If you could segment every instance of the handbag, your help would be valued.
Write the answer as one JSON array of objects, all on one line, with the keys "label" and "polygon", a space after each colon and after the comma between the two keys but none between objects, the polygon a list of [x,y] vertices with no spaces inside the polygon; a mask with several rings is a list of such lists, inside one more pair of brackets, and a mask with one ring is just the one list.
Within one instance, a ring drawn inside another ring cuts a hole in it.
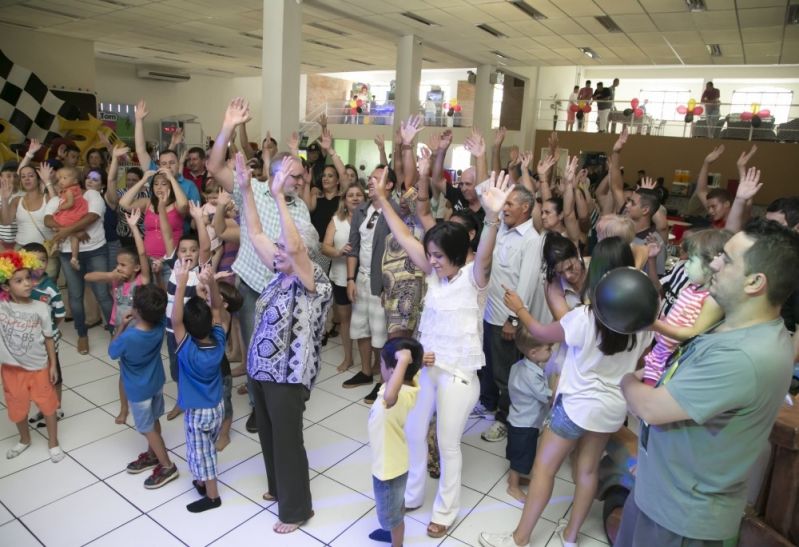
[{"label": "handbag", "polygon": [[43,231],[39,226],[35,218],[29,210],[25,207],[23,201],[23,208],[29,215],[35,227],[40,234],[42,236],[43,240],[42,244],[45,248],[47,256],[50,257],[55,256],[59,251],[59,243],[52,239],[47,239]]}]

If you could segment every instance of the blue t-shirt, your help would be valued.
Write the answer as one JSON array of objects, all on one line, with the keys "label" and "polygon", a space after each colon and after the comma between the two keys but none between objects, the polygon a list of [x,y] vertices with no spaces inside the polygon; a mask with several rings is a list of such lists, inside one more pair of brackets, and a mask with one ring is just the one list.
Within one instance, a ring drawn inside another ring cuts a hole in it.
[{"label": "blue t-shirt", "polygon": [[214,341],[214,345],[199,345],[195,339],[187,334],[177,347],[176,352],[179,367],[178,404],[182,409],[213,408],[219,404],[222,398],[222,379],[220,365],[225,354],[226,334],[222,326],[217,324],[212,329],[210,338]]},{"label": "blue t-shirt", "polygon": [[110,344],[108,349],[109,355],[112,359],[119,359],[121,364],[120,368],[123,385],[128,398],[131,402],[139,402],[151,398],[162,389],[165,379],[161,350],[165,327],[165,319],[158,324],[152,330],[144,331],[137,328],[135,324],[131,325]]}]

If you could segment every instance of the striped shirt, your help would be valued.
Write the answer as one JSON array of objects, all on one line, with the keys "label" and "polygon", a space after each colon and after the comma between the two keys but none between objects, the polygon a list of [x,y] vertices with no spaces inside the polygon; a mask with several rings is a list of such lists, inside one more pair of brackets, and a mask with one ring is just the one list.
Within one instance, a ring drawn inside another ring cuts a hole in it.
[{"label": "striped shirt", "polygon": [[[167,285],[166,331],[173,334],[172,321],[172,312],[175,300],[175,296],[177,287],[176,281],[176,275],[173,269],[170,275]],[[188,278],[183,300],[184,304],[191,298],[197,295],[197,286],[199,282],[198,274],[201,266],[197,265],[189,271]],[[172,262],[171,266],[174,266],[174,256],[173,254]]]},{"label": "striped shirt", "polygon": [[[709,294],[709,290],[700,288],[697,284],[688,283],[683,289],[664,320],[667,324],[679,327],[690,327],[694,325],[701,312],[704,303]],[[644,380],[653,386],[659,380],[664,370],[667,361],[669,357],[680,342],[656,332],[655,337],[656,343],[654,347],[644,358],[645,365],[644,370]]]},{"label": "striped shirt", "polygon": [[47,304],[50,310],[52,322],[53,337],[57,352],[58,346],[58,342],[62,336],[57,326],[57,319],[63,319],[66,315],[65,308],[61,293],[53,279],[43,273],[37,284],[32,290],[31,297],[33,299]]},{"label": "striped shirt", "polygon": [[661,316],[666,316],[676,301],[683,288],[687,286],[690,282],[687,274],[685,271],[685,265],[686,261],[682,260],[676,264],[666,276],[659,278],[664,291],[663,307],[661,311]]},{"label": "striped shirt", "polygon": [[[259,294],[272,279],[275,274],[263,264],[256,252],[248,235],[247,224],[244,217],[243,196],[238,185],[235,183],[233,193],[234,202],[241,212],[240,235],[240,245],[237,258],[231,267],[244,283]],[[267,183],[252,179],[250,183],[253,191],[256,207],[261,223],[263,231],[270,240],[276,241],[281,233],[281,225],[277,206],[269,190]],[[296,197],[286,196],[286,200],[290,214],[294,220],[310,224],[310,215],[306,204]]]}]

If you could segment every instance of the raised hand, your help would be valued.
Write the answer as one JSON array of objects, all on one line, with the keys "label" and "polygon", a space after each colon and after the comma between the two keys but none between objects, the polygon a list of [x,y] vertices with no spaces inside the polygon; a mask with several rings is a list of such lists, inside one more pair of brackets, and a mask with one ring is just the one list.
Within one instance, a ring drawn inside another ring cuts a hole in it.
[{"label": "raised hand", "polygon": [[431,161],[432,151],[425,146],[422,146],[420,152],[420,156],[418,160],[417,168],[420,175],[425,176],[430,174]]},{"label": "raised hand", "polygon": [[186,258],[187,259],[177,259],[174,264],[173,271],[175,273],[176,281],[178,285],[187,285],[190,269],[190,259]]},{"label": "raised hand", "polygon": [[328,119],[325,113],[322,113],[319,118],[318,123],[322,128],[323,130],[327,128],[328,123]]},{"label": "raised hand", "polygon": [[723,153],[725,149],[723,144],[717,147],[706,156],[704,162],[710,164],[717,160]]},{"label": "raised hand", "polygon": [[437,153],[440,146],[441,134],[437,132],[433,132],[429,137],[427,145],[429,147],[433,154]]},{"label": "raised hand", "polygon": [[138,229],[138,224],[141,218],[141,209],[135,209],[129,213],[125,213],[125,219],[128,225],[132,229]]},{"label": "raised hand", "polygon": [[421,115],[411,115],[407,121],[408,122],[401,122],[400,131],[403,145],[411,145],[413,142],[416,136],[423,128],[423,119]]},{"label": "raised hand", "polygon": [[215,280],[215,276],[211,262],[204,264],[198,275],[198,279],[200,283],[206,286],[210,286]]},{"label": "raised hand", "polygon": [[656,180],[651,177],[644,177],[640,183],[640,188],[652,190],[655,190],[657,186]]},{"label": "raised hand", "polygon": [[34,155],[41,150],[42,146],[42,144],[36,139],[31,139],[30,142],[27,152],[29,154]]},{"label": "raised hand", "polygon": [[148,116],[149,112],[146,103],[144,99],[140,99],[135,108],[135,120],[143,120]]},{"label": "raised hand", "polygon": [[547,174],[557,162],[558,158],[553,155],[551,155],[540,159],[537,165],[537,172],[540,180],[547,180]]},{"label": "raised hand", "polygon": [[453,136],[452,131],[447,129],[441,135],[439,142],[439,152],[442,148],[445,150],[451,146]]},{"label": "raised hand", "polygon": [[660,253],[663,247],[663,243],[654,233],[650,233],[645,240],[648,252],[648,257],[653,258],[657,257]]},{"label": "raised hand", "polygon": [[524,170],[529,170],[529,166],[533,158],[533,152],[523,151],[520,155],[520,161],[521,165]]},{"label": "raised hand", "polygon": [[495,147],[501,146],[506,136],[507,131],[505,127],[501,126],[496,130],[494,143]]},{"label": "raised hand", "polygon": [[464,148],[470,152],[475,157],[482,157],[485,153],[485,142],[483,137],[479,131],[473,128],[472,133],[465,141]]},{"label": "raised hand", "polygon": [[622,130],[613,146],[612,153],[619,154],[622,150],[627,141],[629,135],[627,126],[625,125]]},{"label": "raised hand", "polygon": [[423,366],[428,366],[428,367],[436,365],[435,364],[435,353],[433,352],[424,352],[422,362]]},{"label": "raised hand", "polygon": [[505,292],[504,293],[503,300],[506,307],[511,310],[514,315],[518,317],[519,311],[526,307],[523,302],[517,293],[504,285],[501,285]]},{"label": "raised hand", "polygon": [[388,191],[386,187],[386,184],[388,169],[384,168],[381,173],[381,175],[376,182],[374,186],[375,194],[377,200],[388,200]]},{"label": "raised hand", "polygon": [[510,148],[509,155],[509,166],[514,167],[520,164],[520,157],[519,150],[518,146],[514,145]]},{"label": "raised hand", "polygon": [[751,200],[763,186],[763,183],[759,183],[761,171],[751,166],[746,172],[744,177],[740,180],[736,194],[736,199]]},{"label": "raised hand", "polygon": [[374,142],[378,148],[378,149],[382,149],[381,150],[385,148],[385,142],[384,135],[380,134],[375,137]]},{"label": "raised hand", "polygon": [[748,163],[756,152],[757,150],[757,145],[753,144],[749,152],[742,152],[736,162],[739,172],[739,173],[743,173],[746,169]]},{"label": "raised hand", "polygon": [[499,213],[502,209],[512,189],[510,178],[504,171],[500,171],[498,176],[493,170],[487,182],[486,188],[482,193],[480,197],[481,204],[486,212],[486,218],[498,218]]},{"label": "raised hand", "polygon": [[191,218],[195,220],[198,230],[204,224],[203,219],[203,215],[202,206],[197,202],[193,201],[189,201],[189,214]]},{"label": "raised hand", "polygon": [[559,146],[558,135],[556,131],[553,131],[550,135],[548,139],[548,147],[551,153],[555,155],[557,150],[559,150]]},{"label": "raised hand", "polygon": [[13,185],[12,181],[4,177],[5,178],[0,179],[0,197],[3,202],[7,202],[11,197],[13,193]]},{"label": "raised hand", "polygon": [[250,185],[251,175],[251,170],[247,164],[246,156],[242,153],[238,152],[235,158],[235,179],[241,191],[245,192]]},{"label": "raised hand", "polygon": [[295,155],[298,153],[299,147],[299,134],[296,132],[292,132],[292,133],[288,140],[288,146],[290,151]]},{"label": "raised hand", "polygon": [[326,152],[331,148],[332,144],[332,135],[327,128],[323,128],[321,136],[319,142],[321,149]]},{"label": "raised hand", "polygon": [[177,128],[173,134],[170,141],[170,149],[173,150],[179,145],[185,142],[184,132],[182,128]]},{"label": "raised hand", "polygon": [[41,163],[37,170],[36,170],[39,177],[45,185],[50,184],[52,181],[53,170],[48,163]]},{"label": "raised hand", "polygon": [[278,197],[284,195],[285,191],[285,186],[289,171],[295,159],[293,156],[287,156],[281,161],[281,165],[271,182],[271,192],[274,197]]},{"label": "raised hand", "polygon": [[118,159],[127,155],[130,151],[129,147],[123,146],[118,146],[120,147],[115,147],[112,151],[112,156]]},{"label": "raised hand", "polygon": [[579,156],[576,155],[569,158],[567,162],[566,168],[564,174],[563,180],[565,184],[573,184],[575,180],[576,176],[577,167],[579,162]]},{"label": "raised hand", "polygon": [[222,188],[220,188],[217,197],[217,206],[221,205],[225,207],[232,202],[232,198],[231,194],[226,191]]},{"label": "raised hand", "polygon": [[249,109],[249,104],[247,100],[241,97],[237,97],[230,102],[226,110],[223,124],[230,126],[236,126],[247,122],[251,120],[251,115]]},{"label": "raised hand", "polygon": [[177,184],[177,182],[174,176],[170,170],[170,169],[164,167],[158,169],[157,173],[163,175],[173,184]]}]

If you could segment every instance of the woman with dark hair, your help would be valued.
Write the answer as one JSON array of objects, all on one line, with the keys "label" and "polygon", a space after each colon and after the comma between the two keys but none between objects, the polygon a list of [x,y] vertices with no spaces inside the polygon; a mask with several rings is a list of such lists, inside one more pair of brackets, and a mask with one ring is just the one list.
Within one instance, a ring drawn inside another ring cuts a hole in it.
[{"label": "woman with dark hair", "polygon": [[478,220],[474,214],[465,210],[458,211],[454,211],[448,220],[462,225],[468,232],[470,244],[470,257],[466,259],[468,263],[473,260],[473,256],[477,249],[480,241],[481,227]]},{"label": "woman with dark hair", "polygon": [[[599,322],[590,303],[570,311],[557,321],[544,326],[532,317],[517,294],[506,287],[505,303],[536,339],[544,343],[563,343],[568,348],[557,395],[537,452],[530,485],[520,522],[515,531],[502,533],[480,533],[479,543],[486,547],[499,547],[528,544],[534,528],[551,497],[556,473],[567,456],[574,450],[573,469],[576,485],[573,507],[568,520],[562,519],[558,524],[558,533],[564,547],[575,547],[579,530],[589,512],[597,486],[598,465],[609,436],[622,426],[628,410],[619,386],[622,376],[634,370],[640,356],[649,348],[653,333],[646,331],[632,335],[616,333]],[[603,239],[595,248],[583,291],[583,300],[592,302],[592,294],[599,281],[607,272],[620,267],[633,267],[634,261],[630,247],[617,237]]]},{"label": "woman with dark hair", "polygon": [[408,417],[406,426],[409,454],[409,471],[405,497],[405,507],[415,508],[423,505],[427,455],[427,431],[433,412],[437,410],[437,434],[442,463],[442,472],[427,534],[435,538],[443,537],[458,515],[462,464],[461,439],[468,417],[479,396],[479,382],[476,372],[486,364],[482,348],[482,323],[493,251],[500,222],[499,215],[511,189],[506,175],[493,176],[480,199],[486,213],[485,228],[473,262],[467,263],[470,248],[468,231],[461,225],[452,221],[437,224],[427,231],[422,242],[418,241],[390,204],[385,181],[385,169],[380,181],[375,184],[376,200],[381,203],[384,217],[397,241],[406,251],[410,260],[426,274],[427,290],[419,326],[419,339],[426,351],[435,354],[435,366],[424,368],[420,375],[420,390],[416,405]]},{"label": "woman with dark hair", "polygon": [[106,161],[104,154],[104,150],[99,148],[92,148],[87,151],[86,156],[86,165],[89,170],[96,170],[105,171],[107,166]]}]

